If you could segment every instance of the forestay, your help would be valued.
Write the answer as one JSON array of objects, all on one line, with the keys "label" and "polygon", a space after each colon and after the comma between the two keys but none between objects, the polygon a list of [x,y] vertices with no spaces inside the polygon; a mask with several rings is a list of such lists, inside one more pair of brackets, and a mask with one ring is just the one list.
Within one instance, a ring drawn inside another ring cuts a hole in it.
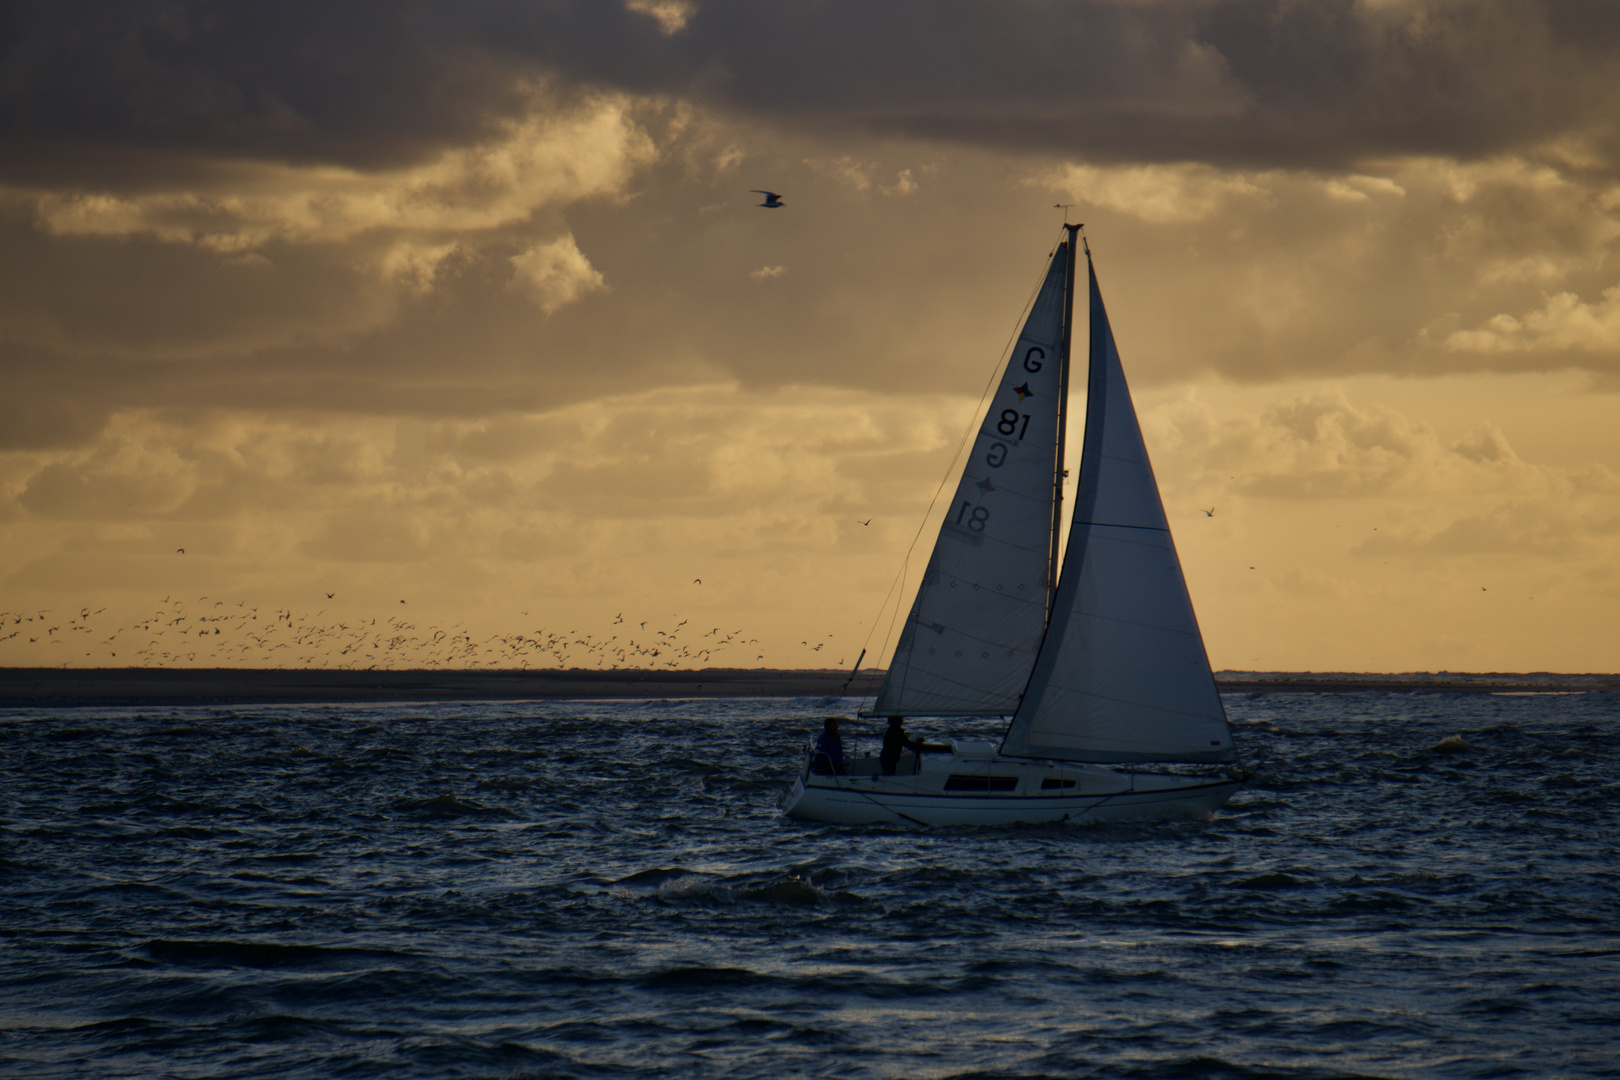
[{"label": "forestay", "polygon": [[1095,277],[1090,273],[1090,367],[1084,444],[1073,521],[1050,625],[1027,690],[1004,739],[1002,754],[1102,762],[1178,761],[1205,762],[1232,760],[1232,743]]},{"label": "forestay", "polygon": [[1058,248],[1008,362],[945,517],[918,592],[872,712],[880,714],[1005,715],[1012,713],[1028,680],[1045,624],[1060,406],[1060,357],[1068,244]]}]

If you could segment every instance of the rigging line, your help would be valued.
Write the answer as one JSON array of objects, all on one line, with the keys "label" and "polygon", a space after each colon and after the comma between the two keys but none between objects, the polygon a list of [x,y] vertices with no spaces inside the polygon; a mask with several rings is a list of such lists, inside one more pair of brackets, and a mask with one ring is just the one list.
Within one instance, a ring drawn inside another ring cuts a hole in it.
[{"label": "rigging line", "polygon": [[[911,552],[909,549],[894,582],[891,586],[890,592],[895,594],[895,606],[886,630],[880,658],[888,653],[888,645],[893,636],[894,624],[898,619],[901,601],[903,597],[905,576],[909,566]],[[868,636],[875,631],[876,621]],[[884,600],[885,607],[888,602],[887,593]],[[879,696],[883,689],[880,683]],[[875,705],[877,696],[875,694],[873,704]],[[887,679],[887,670],[885,670],[885,682]]]},{"label": "rigging line", "polygon": [[[842,792],[846,791],[859,795],[883,810],[922,827],[928,827],[928,823],[915,818],[881,802],[870,794],[855,787],[846,788],[835,768],[832,777],[835,790]],[[814,774],[807,768],[803,781],[806,789],[811,787],[810,777]],[[811,760],[813,764],[815,751],[812,743]],[[920,753],[917,757],[917,765],[920,769]]]},{"label": "rigging line", "polygon": [[1093,521],[1075,522],[1074,524],[1086,527],[1111,528],[1161,532],[1168,533],[1169,529],[1164,527],[1141,525],[1130,525]]},{"label": "rigging line", "polygon": [[835,772],[834,779],[835,790],[846,791],[859,795],[883,810],[905,820],[926,828],[928,823],[915,818],[881,802],[872,795],[857,788],[845,788]]},{"label": "rigging line", "polygon": [[[940,494],[952,475],[965,447],[972,437],[975,430],[973,422],[980,414],[980,408],[993,391],[998,377],[1010,358],[1012,349],[1028,315],[1045,282],[1046,276],[1043,272],[1028,296],[1018,316],[969,419],[969,423],[916,531],[896,576],[896,584],[902,581],[907,567]],[[881,660],[887,651],[895,620],[898,616],[901,597],[897,597],[895,614],[891,618],[882,649],[877,657]],[[880,620],[882,611],[886,609],[889,595],[894,593],[896,585],[892,584],[878,613]],[[878,620],[874,620],[874,624],[863,644],[869,645]],[[1063,230],[1066,239],[1067,229]]]}]

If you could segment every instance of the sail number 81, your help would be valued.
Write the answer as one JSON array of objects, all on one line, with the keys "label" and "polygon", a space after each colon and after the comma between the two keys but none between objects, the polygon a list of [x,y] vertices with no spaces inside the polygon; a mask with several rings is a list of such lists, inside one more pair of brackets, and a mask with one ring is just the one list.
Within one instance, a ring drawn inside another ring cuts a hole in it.
[{"label": "sail number 81", "polygon": [[989,508],[982,506],[976,506],[965,500],[960,507],[955,521],[956,525],[965,527],[974,531],[983,531],[990,515]]},{"label": "sail number 81", "polygon": [[[1015,409],[1004,409],[997,425],[997,430],[1000,434],[1011,436],[1016,432],[1020,440],[1026,435],[1031,414],[1021,414]],[[1022,424],[1018,423],[1022,419]]]}]

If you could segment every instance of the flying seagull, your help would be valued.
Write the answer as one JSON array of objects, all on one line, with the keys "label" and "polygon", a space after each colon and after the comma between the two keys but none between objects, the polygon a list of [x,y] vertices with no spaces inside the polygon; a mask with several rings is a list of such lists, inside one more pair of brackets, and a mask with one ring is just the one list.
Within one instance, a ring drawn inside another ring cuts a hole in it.
[{"label": "flying seagull", "polygon": [[186,553],[184,548],[178,548],[177,553],[182,555]]},{"label": "flying seagull", "polygon": [[1203,511],[1207,517],[1213,517],[1215,512],[1215,508],[1214,507]]},{"label": "flying seagull", "polygon": [[776,193],[759,189],[751,189],[751,192],[760,194],[765,197],[765,201],[757,205],[766,208],[780,208],[784,205],[780,195]]}]

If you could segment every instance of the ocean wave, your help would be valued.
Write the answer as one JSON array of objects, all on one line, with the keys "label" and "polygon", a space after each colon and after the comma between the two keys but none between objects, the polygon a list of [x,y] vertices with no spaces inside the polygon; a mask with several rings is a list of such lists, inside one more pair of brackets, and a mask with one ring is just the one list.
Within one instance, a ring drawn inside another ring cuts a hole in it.
[{"label": "ocean wave", "polygon": [[498,817],[515,818],[519,816],[503,806],[489,806],[448,793],[429,797],[399,800],[394,804],[397,809],[404,810],[426,819],[449,819],[468,816],[479,817]]},{"label": "ocean wave", "polygon": [[359,962],[397,961],[407,956],[395,950],[263,941],[150,939],[139,950],[154,961],[180,966],[205,968],[236,967],[265,969],[289,967],[299,968],[349,966]]}]

